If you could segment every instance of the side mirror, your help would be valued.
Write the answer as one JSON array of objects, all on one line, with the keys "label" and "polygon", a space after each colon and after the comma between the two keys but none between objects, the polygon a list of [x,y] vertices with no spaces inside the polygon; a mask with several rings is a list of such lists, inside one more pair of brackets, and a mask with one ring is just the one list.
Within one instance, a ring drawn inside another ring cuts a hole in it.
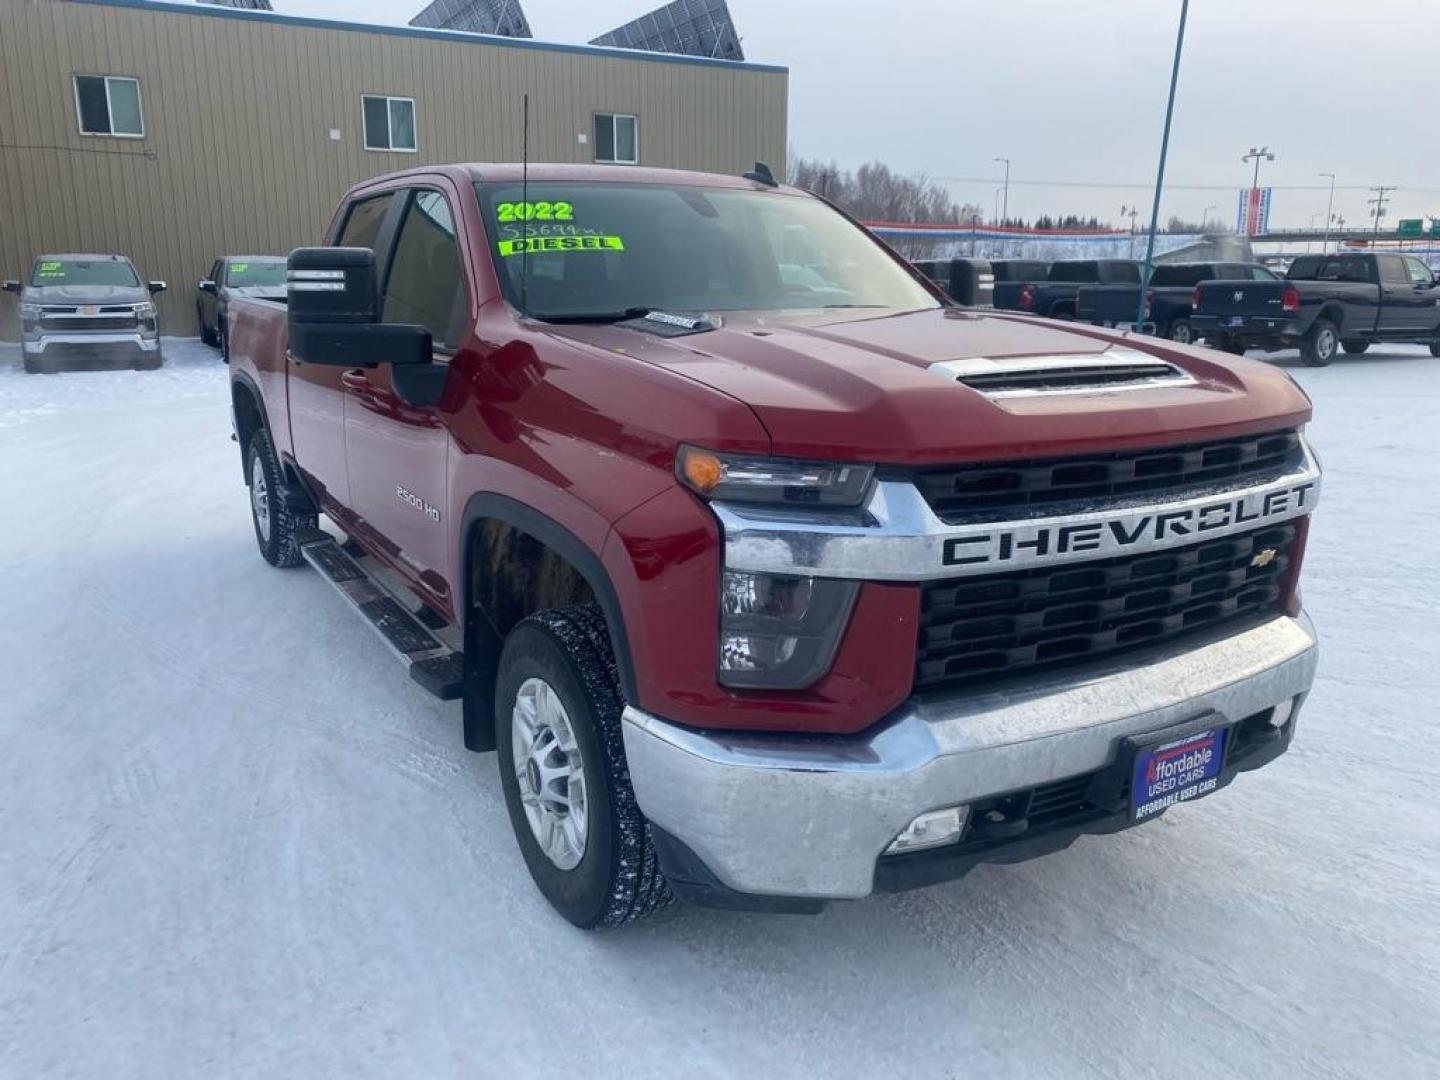
[{"label": "side mirror", "polygon": [[8,292],[19,294],[22,290],[22,285],[20,281],[11,279],[6,279],[3,284],[3,289]]},{"label": "side mirror", "polygon": [[367,248],[322,247],[294,249],[287,260],[287,301],[290,353],[298,362],[347,367],[363,367],[386,363],[394,365],[393,384],[398,395],[409,404],[432,405],[438,402],[448,368],[433,364],[433,346],[430,332],[423,326],[380,322],[374,252]]},{"label": "side mirror", "polygon": [[200,291],[212,294],[217,294],[217,284],[214,280],[208,279],[203,279],[199,281],[198,287]]},{"label": "side mirror", "polygon": [[150,281],[147,284],[148,292],[153,295],[167,290],[168,286],[166,282],[162,281]]}]

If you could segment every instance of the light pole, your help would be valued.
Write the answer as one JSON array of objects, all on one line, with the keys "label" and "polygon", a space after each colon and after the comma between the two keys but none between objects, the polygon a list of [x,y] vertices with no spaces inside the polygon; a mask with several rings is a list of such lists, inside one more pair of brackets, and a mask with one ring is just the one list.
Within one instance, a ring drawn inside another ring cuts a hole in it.
[{"label": "light pole", "polygon": [[1005,167],[1003,194],[1004,201],[1002,221],[1008,218],[1008,188],[1010,169],[1010,159],[1003,157],[997,157],[992,160],[997,163],[1004,163]]},{"label": "light pole", "polygon": [[1242,156],[1242,162],[1254,161],[1254,171],[1252,183],[1252,190],[1258,189],[1258,173],[1261,161],[1275,161],[1275,155],[1268,148],[1263,146],[1258,149],[1251,147],[1247,153]]},{"label": "light pole", "polygon": [[1210,211],[1214,210],[1218,212],[1218,205],[1212,204],[1205,207],[1202,213],[1201,232],[1205,233],[1206,226],[1208,222]]},{"label": "light pole", "polygon": [[1139,293],[1135,323],[1137,330],[1143,320],[1146,293],[1151,274],[1154,247],[1169,139],[1187,16],[1189,0],[1183,0],[1181,9],[1164,125],[1145,260]]},{"label": "light pole", "polygon": [[1332,220],[1333,198],[1336,176],[1331,172],[1322,172],[1317,175],[1329,178],[1329,191],[1325,221],[1324,237],[1322,241],[1322,255],[1328,247],[1330,225]]}]

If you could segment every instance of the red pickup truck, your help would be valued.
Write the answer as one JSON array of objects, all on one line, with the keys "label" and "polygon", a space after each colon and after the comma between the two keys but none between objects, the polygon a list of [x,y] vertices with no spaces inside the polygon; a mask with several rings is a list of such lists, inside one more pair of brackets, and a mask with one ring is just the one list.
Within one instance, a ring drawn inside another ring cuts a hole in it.
[{"label": "red pickup truck", "polygon": [[261,553],[275,566],[314,565],[375,628],[425,690],[462,702],[466,746],[496,752],[514,833],[539,890],[572,923],[595,928],[647,914],[676,895],[722,906],[794,911],[952,878],[983,862],[1020,860],[1141,822],[1270,761],[1288,748],[1318,657],[1296,584],[1321,476],[1303,433],[1311,404],[1283,371],[1146,337],[954,306],[885,245],[827,203],[756,170],[743,178],[606,167],[466,165],[417,169],[360,184],[345,195],[322,246],[289,255],[287,302],[237,299],[230,320],[233,420]]}]

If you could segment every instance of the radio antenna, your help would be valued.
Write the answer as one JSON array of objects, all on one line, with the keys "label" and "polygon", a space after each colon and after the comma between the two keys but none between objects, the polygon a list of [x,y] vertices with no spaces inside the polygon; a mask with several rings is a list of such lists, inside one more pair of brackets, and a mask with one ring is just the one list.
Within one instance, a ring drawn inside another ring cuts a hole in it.
[{"label": "radio antenna", "polygon": [[522,317],[528,317],[528,304],[527,300],[529,239],[530,204],[528,198],[528,92],[523,97],[522,118],[522,194],[520,215],[522,223],[522,251],[520,293],[520,310]]}]

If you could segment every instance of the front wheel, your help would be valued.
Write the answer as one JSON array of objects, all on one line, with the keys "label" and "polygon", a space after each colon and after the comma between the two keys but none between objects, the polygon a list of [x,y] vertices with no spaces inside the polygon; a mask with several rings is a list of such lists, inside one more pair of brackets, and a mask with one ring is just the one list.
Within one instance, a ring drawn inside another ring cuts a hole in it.
[{"label": "front wheel", "polygon": [[621,728],[624,701],[603,616],[595,606],[576,606],[540,612],[519,622],[505,640],[497,674],[495,717],[497,752],[502,787],[517,843],[536,886],[559,914],[581,929],[595,929],[633,921],[663,907],[670,899],[669,888],[659,868],[648,827],[631,788]]},{"label": "front wheel", "polygon": [[1345,353],[1351,355],[1359,355],[1365,353],[1370,346],[1370,342],[1363,339],[1345,339],[1340,343]]},{"label": "front wheel", "polygon": [[316,514],[299,514],[287,507],[279,495],[283,479],[279,462],[268,432],[262,428],[251,434],[246,455],[246,476],[250,494],[253,526],[262,557],[273,566],[285,568],[301,565],[303,558],[299,542],[301,533],[319,528]]},{"label": "front wheel", "polygon": [[1334,358],[1339,346],[1338,331],[1334,324],[1324,319],[1317,319],[1309,332],[1302,341],[1300,351],[1303,364],[1314,367],[1327,366]]},{"label": "front wheel", "polygon": [[1178,319],[1171,323],[1166,336],[1172,341],[1181,344],[1194,344],[1195,338],[1193,328],[1188,320]]},{"label": "front wheel", "polygon": [[1430,352],[1433,357],[1440,357],[1440,341],[1431,342],[1429,346]]}]

